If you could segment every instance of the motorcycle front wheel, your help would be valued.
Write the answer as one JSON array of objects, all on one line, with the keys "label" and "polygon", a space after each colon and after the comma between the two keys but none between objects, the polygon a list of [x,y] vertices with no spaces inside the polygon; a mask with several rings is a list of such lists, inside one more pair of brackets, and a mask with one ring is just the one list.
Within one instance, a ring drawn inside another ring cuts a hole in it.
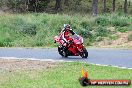
[{"label": "motorcycle front wheel", "polygon": [[83,58],[87,58],[88,56],[88,52],[86,48],[84,46],[83,51],[84,52],[80,52],[80,56]]},{"label": "motorcycle front wheel", "polygon": [[68,56],[64,50],[65,49],[61,46],[59,46],[58,49],[59,54],[63,57],[68,57]]}]

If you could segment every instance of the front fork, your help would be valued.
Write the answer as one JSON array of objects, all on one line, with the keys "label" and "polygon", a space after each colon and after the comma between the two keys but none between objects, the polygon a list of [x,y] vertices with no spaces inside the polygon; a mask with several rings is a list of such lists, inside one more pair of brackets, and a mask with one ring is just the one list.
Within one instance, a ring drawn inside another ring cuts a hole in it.
[{"label": "front fork", "polygon": [[81,45],[77,45],[77,47],[78,51],[82,53],[83,51],[84,45],[82,43]]}]

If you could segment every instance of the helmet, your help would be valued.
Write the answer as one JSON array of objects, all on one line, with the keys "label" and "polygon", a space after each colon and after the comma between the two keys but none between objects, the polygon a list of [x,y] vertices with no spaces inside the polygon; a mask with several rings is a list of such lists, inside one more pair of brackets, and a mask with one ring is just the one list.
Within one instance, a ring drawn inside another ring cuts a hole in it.
[{"label": "helmet", "polygon": [[70,30],[71,26],[68,24],[64,24],[64,29],[65,31]]}]

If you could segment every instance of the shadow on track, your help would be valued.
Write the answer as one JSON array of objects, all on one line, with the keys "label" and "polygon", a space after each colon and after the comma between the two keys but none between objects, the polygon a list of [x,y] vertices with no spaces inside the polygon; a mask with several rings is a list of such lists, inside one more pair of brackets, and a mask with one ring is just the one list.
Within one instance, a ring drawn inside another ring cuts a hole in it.
[{"label": "shadow on track", "polygon": [[82,58],[78,56],[72,56],[74,57],[70,56],[68,57],[64,58],[66,57],[59,57],[59,59],[66,60],[79,60],[84,61],[82,60],[87,60],[89,58]]}]

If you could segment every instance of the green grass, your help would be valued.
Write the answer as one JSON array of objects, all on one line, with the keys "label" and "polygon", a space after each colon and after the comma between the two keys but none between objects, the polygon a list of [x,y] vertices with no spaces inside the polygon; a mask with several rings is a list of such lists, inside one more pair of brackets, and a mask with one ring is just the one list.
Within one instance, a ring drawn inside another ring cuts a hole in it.
[{"label": "green grass", "polygon": [[[128,15],[128,16],[121,14],[116,13],[112,14],[98,15],[100,16],[95,17],[88,15],[82,15],[76,14],[72,15],[60,14],[56,14],[36,13],[31,13],[29,14],[4,14],[0,16],[0,47],[38,47],[51,46],[49,47],[55,46],[53,37],[59,34],[59,33],[63,27],[63,24],[68,23],[72,26],[72,29],[80,35],[83,36],[85,41],[84,42],[86,46],[90,45],[97,40],[99,40],[100,41],[102,37],[108,37],[112,34],[118,32],[118,31],[123,32],[131,31],[132,23],[132,17]],[[107,29],[110,27],[115,27],[115,32],[113,32],[110,30]],[[101,38],[97,39],[95,39],[99,37]]]},{"label": "green grass", "polygon": [[[40,70],[14,70],[10,72],[11,71],[5,70],[0,70],[0,88],[82,88],[80,84],[79,83],[78,78],[81,77],[81,70],[84,65],[85,70],[87,70],[89,74],[89,78],[92,79],[128,79],[132,80],[132,70],[127,69],[123,69],[114,67],[106,66],[99,66],[88,64],[84,64],[77,62],[66,63],[68,62],[64,63],[59,63],[61,64],[57,67],[52,68],[48,69]],[[105,88],[129,88],[132,87],[132,86],[127,87],[123,86],[116,86],[108,87],[106,85]],[[88,88],[97,88],[97,87],[97,86],[93,86]],[[103,87],[99,86],[98,88],[104,88],[104,85]]]}]

